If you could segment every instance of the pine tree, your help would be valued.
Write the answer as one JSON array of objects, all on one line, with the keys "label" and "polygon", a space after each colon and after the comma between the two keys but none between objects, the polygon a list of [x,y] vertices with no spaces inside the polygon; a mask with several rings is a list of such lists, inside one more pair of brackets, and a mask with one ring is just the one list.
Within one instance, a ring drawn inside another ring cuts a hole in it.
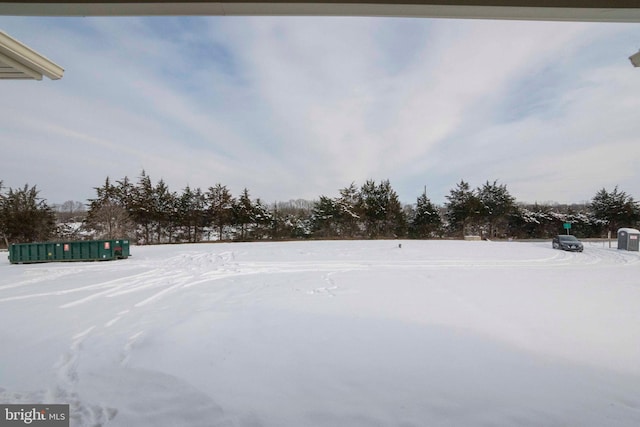
[{"label": "pine tree", "polygon": [[389,238],[401,238],[406,236],[408,227],[406,215],[398,196],[391,186],[389,179],[381,183],[379,187],[379,191],[385,206],[385,214],[384,225],[382,231],[382,236]]},{"label": "pine tree", "polygon": [[403,237],[406,233],[407,224],[405,214],[396,192],[392,188],[389,180],[382,181],[378,186],[373,180],[369,180],[361,187],[357,204],[357,210],[360,212],[366,237],[371,238],[392,238]]},{"label": "pine tree", "polygon": [[178,197],[176,205],[176,217],[178,226],[182,228],[183,232],[186,236],[186,240],[191,243],[192,239],[193,222],[194,198],[194,194],[189,185],[187,185],[183,190],[181,195]]},{"label": "pine tree", "polygon": [[356,206],[359,213],[361,213],[361,220],[362,220],[366,237],[370,238],[374,238],[378,237],[379,231],[379,222],[385,217],[384,206],[375,183],[373,180],[368,180],[361,186],[358,201]]},{"label": "pine tree", "polygon": [[22,242],[28,243],[47,240],[55,233],[55,214],[52,208],[40,197],[36,186],[31,187],[27,184],[22,188],[16,190],[9,188],[7,193],[0,197],[0,231],[6,244]]},{"label": "pine tree", "polygon": [[494,238],[498,232],[498,228],[505,229],[507,224],[509,214],[513,212],[515,205],[515,198],[510,195],[505,185],[498,185],[497,180],[490,184],[488,180],[483,186],[477,189],[477,197],[480,203],[480,209],[479,218],[488,230],[488,238]]},{"label": "pine tree", "polygon": [[337,223],[337,235],[341,237],[351,238],[360,236],[361,229],[360,231],[361,214],[358,207],[360,199],[360,193],[354,182],[349,187],[339,190],[340,196],[336,201],[337,215],[336,213]]},{"label": "pine tree", "polygon": [[174,207],[176,203],[176,195],[169,190],[163,179],[161,179],[156,185],[153,192],[154,207],[153,211],[155,215],[154,219],[156,226],[156,232],[158,244],[163,241],[163,236],[167,235],[170,244],[175,225],[174,212]]},{"label": "pine tree", "polygon": [[337,201],[325,196],[320,196],[320,199],[313,206],[311,216],[311,221],[313,233],[317,236],[323,238],[330,238],[338,235],[339,214],[339,210]]},{"label": "pine tree", "polygon": [[415,212],[410,225],[410,237],[421,239],[435,237],[439,232],[442,226],[442,222],[437,208],[435,207],[427,196],[425,187],[424,193],[417,198]]},{"label": "pine tree", "polygon": [[640,206],[632,197],[623,191],[619,191],[617,185],[612,192],[608,192],[605,188],[601,189],[592,199],[590,207],[595,217],[608,225],[607,230],[616,235],[618,229],[622,227],[632,227],[640,221]]},{"label": "pine tree", "polygon": [[208,225],[207,220],[207,216],[206,199],[205,195],[199,187],[193,192],[193,199],[192,208],[193,206],[192,216],[194,227],[194,242],[198,242],[202,240],[202,232],[204,228]]},{"label": "pine tree", "polygon": [[174,212],[175,224],[182,229],[182,238],[194,243],[200,241],[202,229],[206,226],[206,204],[205,197],[200,188],[193,190],[187,185],[183,190],[182,194],[175,198]]},{"label": "pine tree", "polygon": [[154,225],[157,214],[155,210],[155,192],[150,178],[143,169],[132,195],[132,204],[130,208],[130,212],[133,220],[138,226],[142,227],[143,238],[144,244],[150,244],[152,240],[151,237],[151,231]]},{"label": "pine tree", "polygon": [[240,227],[240,240],[245,240],[247,237],[247,233],[249,226],[254,221],[253,215],[254,207],[251,201],[248,190],[245,188],[239,198],[234,205],[234,224]]},{"label": "pine tree", "polygon": [[120,205],[126,209],[129,214],[131,214],[131,210],[133,209],[135,193],[135,187],[126,175],[123,179],[115,181],[117,185],[115,188],[115,197]]},{"label": "pine tree", "polygon": [[0,180],[0,234],[5,245],[7,248],[9,245],[8,238],[5,231],[5,221],[2,207],[5,199],[5,197],[3,193],[3,182],[4,181]]},{"label": "pine tree", "polygon": [[466,234],[467,229],[479,215],[481,207],[480,202],[475,193],[470,188],[469,184],[462,179],[461,182],[457,184],[456,188],[451,190],[449,195],[446,197],[448,201],[446,205],[446,216],[450,230],[453,234],[459,234],[463,239]]},{"label": "pine tree", "polygon": [[251,216],[254,227],[253,231],[253,238],[258,239],[262,239],[270,236],[272,232],[274,218],[267,206],[263,204],[259,197],[255,202],[252,209]]},{"label": "pine tree", "polygon": [[233,220],[233,210],[234,200],[230,191],[224,186],[218,183],[215,187],[210,187],[206,195],[208,207],[208,212],[211,222],[217,230],[219,240],[224,240],[224,234],[225,227],[230,226]]}]

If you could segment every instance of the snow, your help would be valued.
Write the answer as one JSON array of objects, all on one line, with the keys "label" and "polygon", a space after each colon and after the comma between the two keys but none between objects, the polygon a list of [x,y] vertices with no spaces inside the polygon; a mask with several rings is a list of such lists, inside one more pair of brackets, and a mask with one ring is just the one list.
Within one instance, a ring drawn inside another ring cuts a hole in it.
[{"label": "snow", "polygon": [[550,242],[406,241],[345,241],[238,243],[132,247],[133,258],[111,262],[10,265],[3,255],[0,259],[0,401],[7,403],[70,403],[73,426],[557,426],[640,426],[640,255],[586,242],[583,254],[552,250]]},{"label": "snow", "polygon": [[623,232],[625,232],[629,234],[640,234],[640,231],[636,229],[632,228],[620,228],[619,230],[618,228],[618,233]]}]

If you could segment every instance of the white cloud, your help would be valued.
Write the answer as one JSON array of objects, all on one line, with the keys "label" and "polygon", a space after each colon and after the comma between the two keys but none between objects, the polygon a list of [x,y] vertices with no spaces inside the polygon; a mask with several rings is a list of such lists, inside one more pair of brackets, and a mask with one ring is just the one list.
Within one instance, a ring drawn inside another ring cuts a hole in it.
[{"label": "white cloud", "polygon": [[[520,201],[551,200],[578,201],[590,198],[600,188],[617,186],[633,195],[639,174],[632,168],[640,157],[634,143],[640,129],[637,113],[640,75],[627,63],[629,36],[638,25],[349,18],[173,18],[81,19],[1,18],[0,24],[8,33],[38,49],[67,69],[61,82],[3,82],[0,109],[0,177],[7,185],[38,184],[44,197],[53,202],[90,197],[106,176],[135,178],[143,167],[154,180],[162,178],[177,192],[187,184],[206,188],[219,182],[229,186],[236,195],[246,186],[253,196],[270,201],[333,195],[353,181],[390,179],[404,201],[412,202],[426,184],[430,197],[439,203],[460,178],[477,185],[499,178]],[[624,151],[624,160],[617,161],[615,152]]]}]

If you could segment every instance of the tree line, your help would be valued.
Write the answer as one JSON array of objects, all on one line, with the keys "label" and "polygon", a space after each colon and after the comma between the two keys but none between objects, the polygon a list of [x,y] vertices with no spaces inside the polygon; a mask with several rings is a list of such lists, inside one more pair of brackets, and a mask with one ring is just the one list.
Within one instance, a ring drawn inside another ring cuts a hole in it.
[{"label": "tree line", "polygon": [[85,203],[71,201],[51,206],[41,198],[36,187],[4,188],[0,180],[0,235],[4,244],[23,242],[96,238],[107,239],[128,238],[139,244],[215,241],[287,240],[294,239],[378,239],[411,238],[415,239],[460,238],[471,235],[489,239],[518,238],[547,238],[563,232],[563,224],[571,222],[571,232],[581,237],[606,237],[609,231],[614,235],[619,227],[637,227],[640,222],[640,205],[629,195],[616,187],[611,191],[601,188],[587,204],[570,206],[517,203],[504,184],[488,181],[475,189],[462,179],[449,193],[443,206],[432,203],[424,189],[413,204],[402,204],[388,179],[378,182],[370,180],[359,186],[354,183],[339,190],[336,198],[323,195],[314,201],[301,200],[268,204],[252,197],[246,188],[236,197],[225,185],[217,184],[204,190],[187,186],[178,192],[171,191],[162,179],[155,183],[143,170],[135,183],[127,177],[114,181],[107,177],[102,185],[94,188],[96,196]]}]

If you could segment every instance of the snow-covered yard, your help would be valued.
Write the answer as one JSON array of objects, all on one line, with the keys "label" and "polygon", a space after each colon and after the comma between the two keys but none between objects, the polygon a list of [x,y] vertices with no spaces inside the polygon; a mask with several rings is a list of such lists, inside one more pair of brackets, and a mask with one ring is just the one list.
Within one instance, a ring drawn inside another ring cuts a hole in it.
[{"label": "snow-covered yard", "polygon": [[4,252],[0,258],[0,403],[70,403],[73,426],[296,426],[640,426],[640,254],[607,248],[601,243],[586,243],[584,253],[567,253],[551,249],[551,243],[432,241],[339,241],[331,242],[246,243],[134,247],[131,259],[111,262],[10,265]]}]

